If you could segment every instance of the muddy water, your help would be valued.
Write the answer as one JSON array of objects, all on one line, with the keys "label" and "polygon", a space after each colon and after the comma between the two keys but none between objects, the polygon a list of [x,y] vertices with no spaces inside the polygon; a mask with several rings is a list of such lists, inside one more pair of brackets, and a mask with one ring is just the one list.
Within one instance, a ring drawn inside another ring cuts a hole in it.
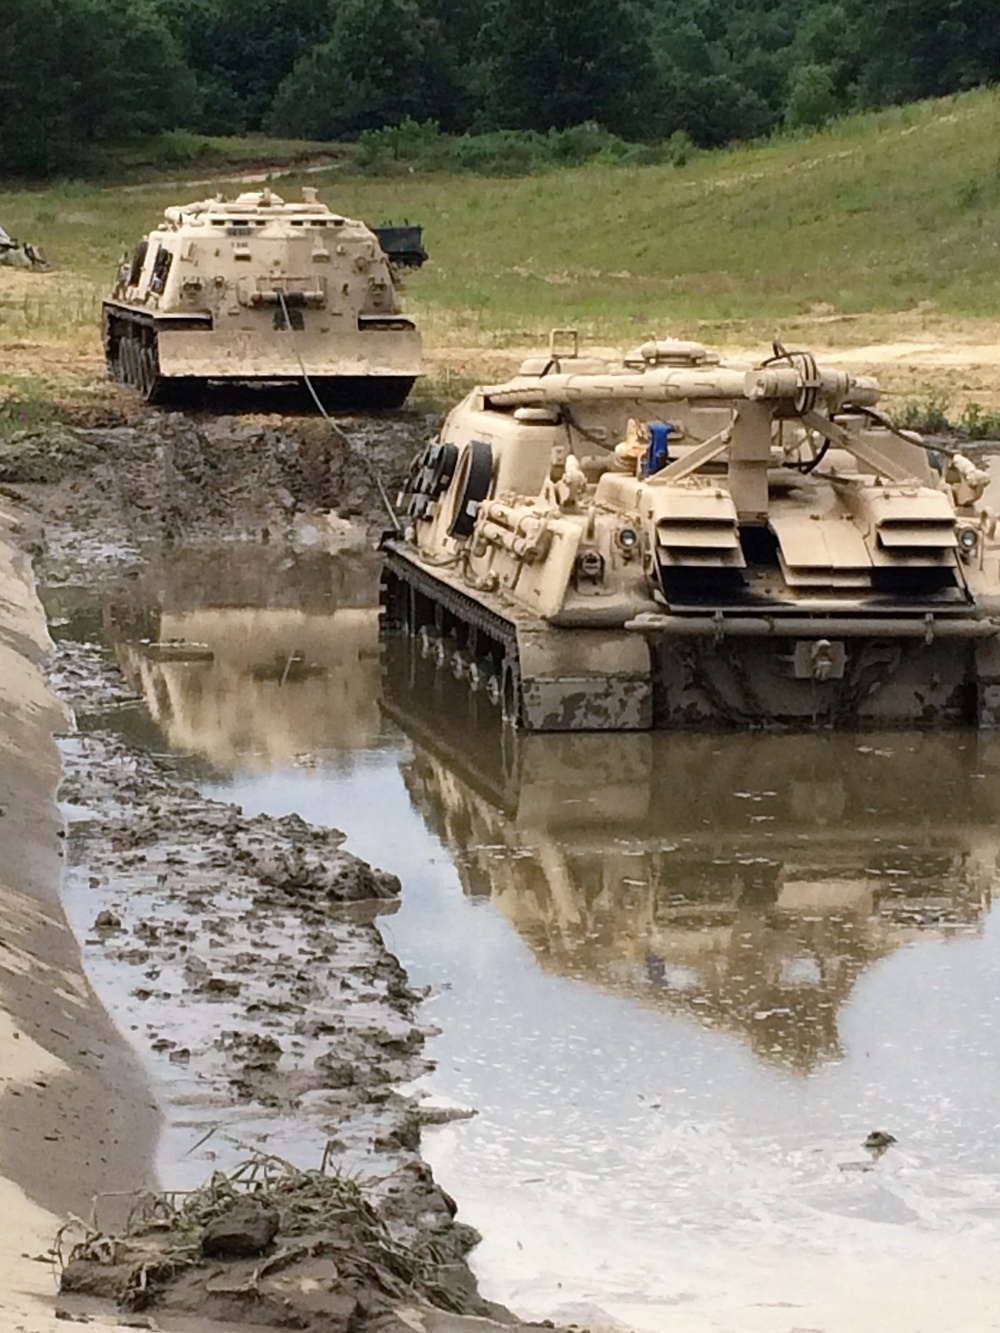
[{"label": "muddy water", "polygon": [[[611,1322],[658,1330],[985,1329],[998,1327],[995,1256],[1000,1234],[1000,919],[990,911],[1000,852],[1000,740],[975,736],[510,737],[458,689],[401,654],[379,669],[373,609],[210,609],[180,603],[156,616],[158,651],[112,636],[165,741],[209,767],[205,790],[260,812],[297,814],[347,831],[349,849],[402,877],[403,907],[380,926],[416,983],[433,985],[430,1093],[478,1109],[476,1118],[424,1132],[424,1154],[484,1240],[474,1257],[484,1293],[529,1316]],[[880,1157],[861,1146],[875,1128],[898,1140]],[[184,655],[176,640],[206,649]]]}]

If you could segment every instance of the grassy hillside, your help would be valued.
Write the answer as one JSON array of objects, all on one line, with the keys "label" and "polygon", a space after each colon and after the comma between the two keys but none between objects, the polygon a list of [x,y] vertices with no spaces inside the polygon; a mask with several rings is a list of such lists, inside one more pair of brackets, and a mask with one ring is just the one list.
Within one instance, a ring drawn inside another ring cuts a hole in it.
[{"label": "grassy hillside", "polygon": [[[408,305],[422,316],[429,343],[500,347],[533,338],[555,324],[575,324],[604,342],[618,342],[655,331],[691,331],[732,341],[753,340],[795,327],[801,316],[821,315],[832,341],[870,338],[873,324],[836,323],[834,315],[860,315],[992,319],[1000,306],[1000,92],[978,91],[955,98],[846,119],[817,134],[696,156],[684,167],[584,167],[517,179],[446,176],[363,177],[336,170],[282,180],[278,188],[290,197],[308,180],[334,208],[373,222],[408,219],[423,222],[433,262],[409,280]],[[70,184],[40,190],[0,192],[0,221],[11,233],[42,244],[61,270],[47,277],[0,273],[0,347],[15,340],[93,344],[99,300],[120,256],[171,202],[203,196],[209,188],[172,182],[124,188]]]}]

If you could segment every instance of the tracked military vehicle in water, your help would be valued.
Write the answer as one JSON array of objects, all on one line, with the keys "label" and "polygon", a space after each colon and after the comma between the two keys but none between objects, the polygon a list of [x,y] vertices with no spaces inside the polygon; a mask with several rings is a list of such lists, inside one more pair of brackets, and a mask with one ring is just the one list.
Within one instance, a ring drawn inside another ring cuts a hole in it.
[{"label": "tracked military vehicle in water", "polygon": [[945,455],[938,469],[918,435],[898,430],[877,410],[877,383],[817,365],[811,354],[781,348],[756,364],[726,360],[696,343],[649,341],[615,364],[581,357],[573,334],[564,353],[557,339],[508,383],[478,388],[452,411],[438,440],[416,460],[401,502],[404,532],[386,536],[383,595],[386,630],[412,635],[416,649],[498,704],[511,721],[532,730],[607,730],[716,725],[996,725],[1000,719],[1000,546],[997,516],[982,502],[988,476],[960,454]]},{"label": "tracked military vehicle in water", "polygon": [[399,310],[397,267],[420,265],[426,257],[417,227],[387,229],[384,247],[377,230],[333,212],[307,186],[302,203],[287,203],[270,189],[168,208],[160,226],[143,239],[121,267],[112,294],[103,306],[103,337],[109,376],[139,389],[149,401],[158,401],[209,381],[274,382],[310,379],[326,406],[392,407],[402,404],[421,369],[421,340],[413,320]]}]

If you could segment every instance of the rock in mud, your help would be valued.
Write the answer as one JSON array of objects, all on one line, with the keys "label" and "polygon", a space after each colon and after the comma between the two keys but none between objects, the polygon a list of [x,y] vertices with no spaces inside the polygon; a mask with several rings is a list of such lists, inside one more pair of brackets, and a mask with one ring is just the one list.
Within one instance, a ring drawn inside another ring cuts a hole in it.
[{"label": "rock in mud", "polygon": [[[477,1234],[452,1222],[448,1202],[435,1188],[427,1167],[391,1174],[377,1190],[323,1171],[300,1172],[270,1157],[269,1166],[278,1174],[259,1179],[251,1196],[220,1177],[188,1196],[178,1209],[166,1199],[156,1201],[146,1221],[140,1216],[124,1239],[90,1235],[74,1248],[62,1279],[62,1290],[110,1296],[125,1310],[152,1309],[166,1320],[176,1316],[225,1321],[227,1326],[290,1328],[316,1333],[400,1333],[417,1328],[437,1328],[444,1317],[452,1333],[482,1333],[484,1315],[517,1325],[506,1311],[480,1298],[464,1257]],[[192,1242],[192,1232],[217,1238],[209,1245]]]},{"label": "rock in mud", "polygon": [[265,1207],[251,1201],[242,1201],[207,1225],[201,1237],[201,1251],[204,1256],[237,1258],[257,1256],[269,1248],[278,1233],[280,1220],[276,1209]]}]

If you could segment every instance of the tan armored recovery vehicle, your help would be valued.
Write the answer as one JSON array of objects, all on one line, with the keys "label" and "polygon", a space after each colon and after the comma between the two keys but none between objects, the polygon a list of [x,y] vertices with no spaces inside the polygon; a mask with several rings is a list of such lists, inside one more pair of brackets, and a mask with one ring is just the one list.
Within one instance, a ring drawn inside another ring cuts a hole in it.
[{"label": "tan armored recovery vehicle", "polygon": [[566,354],[554,336],[547,355],[527,361],[513,381],[475,389],[448,417],[439,440],[416,461],[402,502],[405,531],[385,538],[385,628],[416,636],[420,649],[473,689],[484,691],[513,723],[535,730],[626,730],[690,726],[797,726],[996,725],[1000,715],[1000,551],[996,517],[981,500],[989,478],[959,453],[944,457],[941,471],[917,435],[897,430],[876,410],[877,383],[817,365],[810,353],[782,349],[756,364],[726,360],[696,343],[652,340],[614,364],[580,356],[574,334]]},{"label": "tan armored recovery vehicle", "polygon": [[[162,401],[208,381],[271,382],[310,379],[324,406],[393,407],[401,405],[421,370],[421,340],[413,321],[399,310],[397,269],[372,228],[332,212],[308,186],[301,203],[287,203],[270,189],[168,208],[159,227],[142,240],[120,269],[111,297],[103,305],[103,338],[109,376],[138,389],[148,401]],[[418,265],[425,257],[417,228],[386,229],[400,265]]]}]

